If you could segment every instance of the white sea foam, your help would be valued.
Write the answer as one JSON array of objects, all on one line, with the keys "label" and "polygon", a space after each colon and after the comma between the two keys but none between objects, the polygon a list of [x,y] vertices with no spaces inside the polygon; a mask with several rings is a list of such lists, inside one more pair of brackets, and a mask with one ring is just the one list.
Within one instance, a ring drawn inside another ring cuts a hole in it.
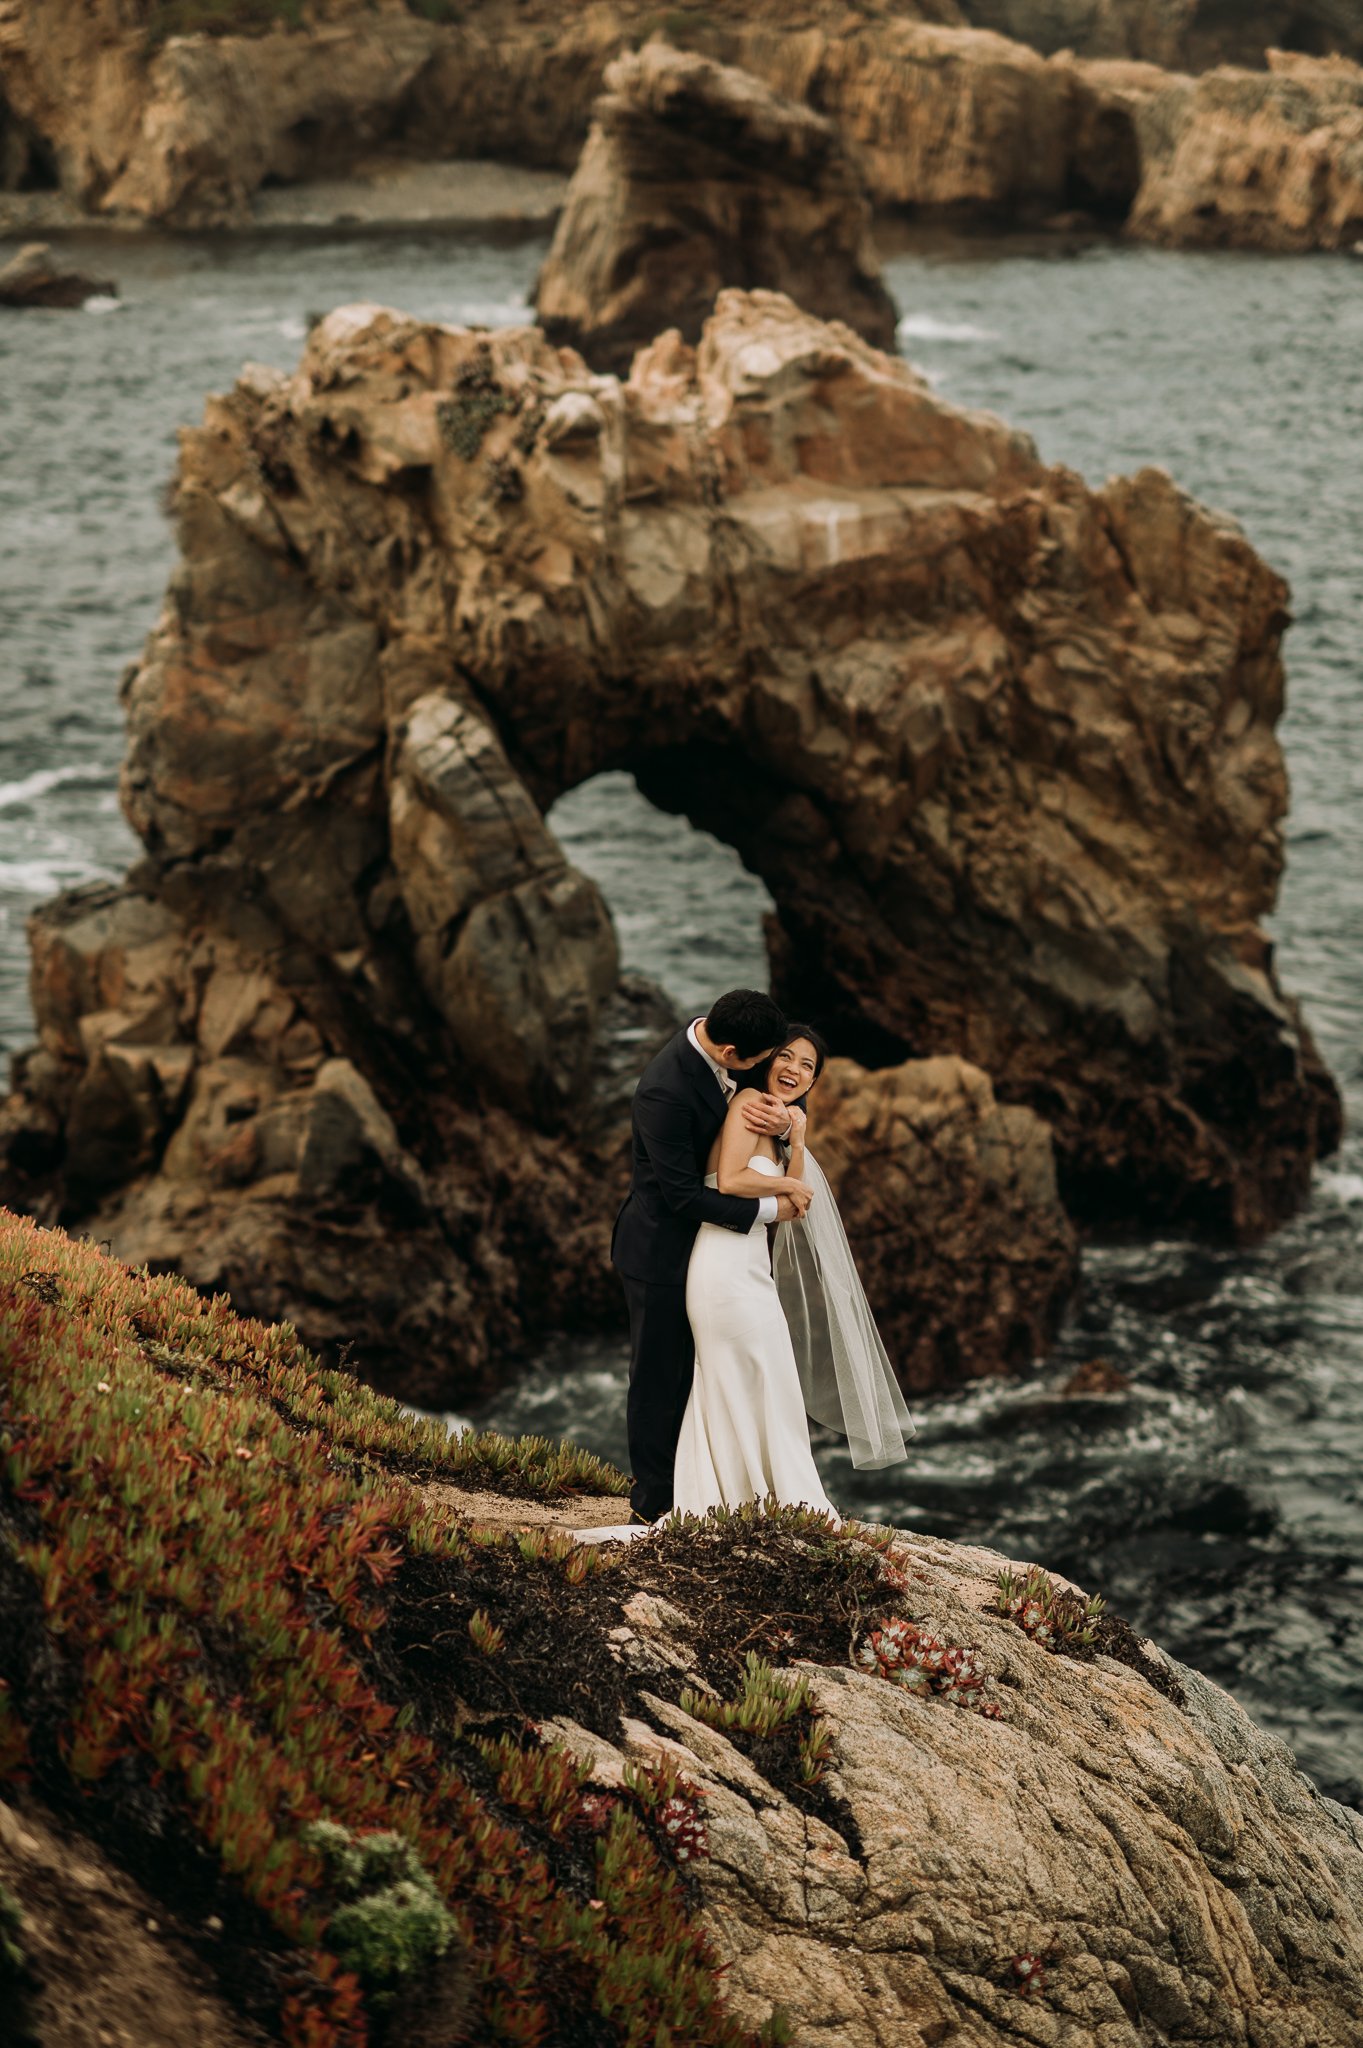
[{"label": "white sea foam", "polygon": [[73,783],[102,784],[109,780],[109,772],[89,764],[68,764],[64,766],[37,770],[12,783],[0,783],[0,811],[26,805],[60,787]]},{"label": "white sea foam", "polygon": [[62,874],[51,866],[38,861],[26,862],[0,861],[0,890],[8,890],[36,896],[51,896],[81,877],[76,875]]},{"label": "white sea foam", "polygon": [[970,342],[993,341],[1000,339],[996,333],[968,322],[955,322],[941,319],[929,313],[906,314],[899,320],[896,332],[900,341],[909,340],[947,342]]},{"label": "white sea foam", "polygon": [[94,314],[104,314],[121,310],[122,302],[117,296],[110,294],[95,294],[83,302],[83,311]]}]

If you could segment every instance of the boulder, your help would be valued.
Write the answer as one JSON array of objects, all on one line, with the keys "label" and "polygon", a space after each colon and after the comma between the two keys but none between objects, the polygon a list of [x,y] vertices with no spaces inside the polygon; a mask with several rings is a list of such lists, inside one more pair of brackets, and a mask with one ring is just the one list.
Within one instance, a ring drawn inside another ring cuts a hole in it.
[{"label": "boulder", "polygon": [[776,94],[746,73],[658,43],[613,62],[536,291],[536,314],[550,339],[577,347],[597,369],[625,369],[635,349],[669,326],[696,343],[719,290],[726,285],[782,290],[820,317],[842,320],[879,346],[892,347],[897,317],[872,243],[870,207],[856,169],[830,120]]},{"label": "boulder", "polygon": [[1363,231],[1363,65],[1338,56],[1320,59],[1269,50],[1266,73],[1219,68],[1198,78],[1177,81],[1147,100],[1136,117],[1144,173],[1128,230],[1142,239],[1180,246],[1224,246],[1290,250],[1349,249]]},{"label": "boulder", "polygon": [[[811,1106],[809,1144],[831,1185],[884,1339],[904,1385],[912,1391],[954,1383],[987,1363],[1020,1366],[1047,1350],[1078,1270],[1077,1240],[1059,1198],[1051,1133],[1036,1113],[1020,1105],[999,1105],[986,1074],[957,1057],[941,1056],[870,1072],[843,1058],[829,1061]],[[960,1332],[969,1329],[972,1340],[963,1353]]]},{"label": "boulder", "polygon": [[[1131,1638],[1131,1663],[1103,1653],[1088,1663],[1053,1654],[994,1611],[1000,1571],[1017,1568],[996,1553],[897,1531],[888,1557],[906,1590],[899,1608],[940,1645],[975,1647],[1000,1719],[890,1684],[877,1671],[797,1663],[832,1740],[822,1813],[771,1784],[761,1754],[670,1703],[666,1676],[645,1687],[644,1710],[608,1739],[562,1712],[541,1725],[585,1765],[591,1789],[614,1790],[630,1764],[669,1765],[703,1794],[709,1853],[695,1871],[734,2015],[754,2029],[783,2008],[798,2040],[822,2034],[847,2048],[917,2048],[951,2040],[986,2048],[1071,2042],[1125,2048],[1235,2042],[1349,2048],[1363,2028],[1363,1819],[1317,1792],[1284,1743],[1263,1733],[1219,1687]],[[699,1614],[638,1615],[617,1638],[622,1658],[691,1661],[704,1622]],[[641,1547],[624,1567],[631,1578],[647,1574]]]},{"label": "boulder", "polygon": [[19,308],[78,308],[92,297],[117,295],[117,284],[107,280],[96,280],[60,265],[48,243],[29,243],[0,268],[0,307]]},{"label": "boulder", "polygon": [[[906,364],[771,293],[724,291],[694,351],[673,332],[639,354],[624,385],[528,330],[483,335],[350,306],[318,325],[293,378],[252,371],[183,438],[176,507],[183,560],[142,659],[128,677],[124,806],[149,851],[124,888],[78,891],[38,914],[33,934],[39,1039],[5,1118],[13,1200],[83,1218],[126,1257],[174,1265],[448,1400],[487,1383],[501,1348],[619,1315],[605,1244],[621,1188],[627,1087],[670,1021],[655,997],[619,977],[608,913],[543,823],[555,797],[606,767],[633,769],[644,791],[732,843],[773,894],[772,973],[792,1012],[827,1022],[839,1053],[820,1112],[875,1304],[915,1387],[1007,1368],[1043,1344],[1074,1275],[1074,1223],[1137,1222],[1251,1240],[1290,1212],[1338,1131],[1338,1101],[1259,929],[1279,881],[1286,785],[1276,737],[1287,590],[1239,532],[1152,470],[1092,491],[996,418],[949,406]],[[889,1224],[865,1188],[889,1185]]]}]

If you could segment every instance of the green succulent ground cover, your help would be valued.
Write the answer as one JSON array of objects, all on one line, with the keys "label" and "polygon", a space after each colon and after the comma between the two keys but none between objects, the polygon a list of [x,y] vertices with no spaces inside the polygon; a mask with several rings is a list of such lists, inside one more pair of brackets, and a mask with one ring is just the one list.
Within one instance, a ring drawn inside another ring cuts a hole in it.
[{"label": "green succulent ground cover", "polygon": [[[123,1860],[191,1926],[214,1925],[210,1959],[249,2014],[296,2048],[342,2048],[423,2034],[401,2003],[404,1970],[382,1965],[406,1955],[429,2037],[495,2043],[747,2043],[753,2038],[726,2015],[704,1930],[653,1814],[672,1789],[645,1781],[602,1814],[582,1801],[582,1772],[511,1712],[500,1731],[467,1733],[468,1698],[489,1690],[466,1618],[504,1583],[537,1622],[585,1596],[587,1627],[604,1573],[600,1553],[559,1541],[526,1558],[511,1539],[473,1541],[467,1524],[405,1475],[440,1462],[431,1432],[342,1375],[321,1372],[286,1326],[264,1329],[169,1278],[125,1270],[95,1249],[0,1213],[0,1780],[23,1779]],[[403,1843],[389,1882],[355,1881],[335,1843],[384,1837]],[[563,1485],[565,1468],[543,1446],[519,1460],[544,1492]],[[439,1585],[443,1610],[436,1628],[413,1589]]]},{"label": "green succulent ground cover", "polygon": [[[702,1796],[669,1769],[630,1770],[623,1786],[603,1792],[541,1726],[562,1714],[612,1741],[661,1694],[722,1731],[774,1788],[860,1846],[853,1817],[830,1782],[828,1729],[796,1661],[843,1667],[897,1627],[914,1593],[893,1536],[766,1503],[670,1523],[646,1544],[607,1552],[554,1533],[481,1529],[457,1512],[442,1475],[546,1499],[569,1489],[624,1490],[624,1477],[568,1446],[446,1434],[309,1356],[289,1326],[263,1327],[169,1277],[152,1277],[0,1209],[0,1784],[20,1782],[128,1866],[218,1973],[229,2001],[292,2048],[756,2048],[788,2038],[779,2016],[754,2037],[727,2013],[693,1874],[708,1845]],[[671,1603],[688,1642],[688,1677],[666,1659],[642,1669],[617,1654],[625,1606],[642,1594]],[[1103,1650],[1148,1663],[1126,1626],[1102,1615]],[[1051,1649],[1092,1656],[1060,1635]]]}]

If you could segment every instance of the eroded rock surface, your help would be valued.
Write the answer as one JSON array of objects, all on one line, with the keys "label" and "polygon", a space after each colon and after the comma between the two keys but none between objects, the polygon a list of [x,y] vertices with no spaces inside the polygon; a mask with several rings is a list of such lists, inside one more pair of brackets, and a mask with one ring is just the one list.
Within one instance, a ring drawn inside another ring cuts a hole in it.
[{"label": "eroded rock surface", "polygon": [[[441,21],[401,0],[342,0],[309,8],[305,26],[262,34],[190,34],[155,40],[129,0],[0,0],[0,59],[9,126],[43,179],[59,177],[64,205],[193,228],[247,223],[261,185],[381,171],[395,162],[485,157],[568,171],[578,157],[607,65],[659,33],[660,16],[642,0],[609,0],[582,10],[475,0]],[[1257,6],[1235,16],[1173,0],[980,0],[963,10],[954,0],[900,0],[892,11],[746,0],[735,13],[681,9],[664,18],[663,33],[825,117],[855,153],[875,204],[1028,222],[1076,212],[1119,224],[1128,214],[1146,173],[1162,178],[1161,124],[1138,131],[1127,92],[1111,90],[1102,64],[1142,59],[1192,70],[1227,59],[1262,66],[1265,45],[1279,38],[1298,51],[1363,53],[1359,0],[1309,0],[1305,6]],[[1194,110],[1218,134],[1227,120],[1249,121],[1259,103],[1243,82]],[[1295,177],[1298,164],[1262,150],[1258,175]],[[1327,125],[1316,150],[1350,150],[1350,136]],[[1253,210],[1228,210],[1255,243]]]},{"label": "eroded rock surface", "polygon": [[[796,1804],[726,1737],[655,1693],[615,1740],[558,1716],[543,1731],[587,1761],[596,1786],[617,1787],[627,1763],[667,1761],[704,1793],[710,1855],[694,1867],[736,2015],[754,2026],[783,2006],[799,2040],[828,2036],[844,2048],[1098,2044],[1103,2048],[1188,2048],[1207,2043],[1284,2048],[1351,2048],[1363,2024],[1363,1819],[1319,1794],[1282,1743],[1263,1734],[1225,1693],[1146,1644],[1152,1665],[1180,1681],[1177,1702],[1130,1665],[1103,1654],[1088,1664],[1052,1654],[991,1610],[1002,1556],[899,1532],[889,1559],[909,1586],[901,1607],[945,1645],[977,1646],[1002,1718],[994,1719],[894,1687],[873,1672],[800,1663],[833,1736],[827,1819]],[[638,1669],[686,1666],[702,1617],[636,1593],[618,1653]],[[1042,1963],[1038,1989],[1028,1993],[1023,1963]]]},{"label": "eroded rock surface", "polygon": [[[124,805],[149,852],[122,889],[75,891],[35,920],[34,989],[40,1036],[6,1112],[9,1200],[90,1222],[124,1257],[169,1264],[321,1339],[393,1359],[427,1398],[479,1384],[521,1336],[619,1313],[604,1255],[630,1084],[668,1015],[617,970],[609,916],[542,822],[558,794],[610,766],[734,844],[774,894],[773,970],[793,1012],[827,1020],[838,1051],[894,1073],[830,1078],[823,1128],[873,1291],[915,1385],[1006,1366],[1043,1337],[1073,1272],[1073,1239],[1056,1209],[1049,1143],[1069,1213],[1253,1237],[1290,1211],[1338,1129],[1338,1102],[1257,927],[1277,888],[1286,785],[1276,740],[1286,588],[1237,531],[1152,471],[1091,491],[997,419],[947,406],[909,367],[772,294],[724,292],[697,351],[664,335],[621,385],[528,330],[486,336],[353,306],[317,327],[295,377],[253,370],[184,437],[176,508],[183,559],[143,658],[128,677]],[[858,1208],[862,1159],[897,1192],[889,1221]]]},{"label": "eroded rock surface", "polygon": [[870,207],[859,174],[831,122],[773,93],[746,73],[655,43],[613,62],[536,291],[536,316],[551,340],[577,346],[595,368],[625,370],[635,349],[669,327],[694,344],[722,286],[783,290],[821,318],[842,319],[880,347],[893,347],[896,314],[872,243]]},{"label": "eroded rock surface", "polygon": [[[1024,1105],[998,1103],[986,1074],[957,1057],[911,1061],[872,1073],[843,1058],[829,1061],[814,1107],[813,1149],[830,1182],[866,1283],[881,1307],[882,1334],[907,1388],[925,1389],[953,1382],[972,1370],[972,1357],[1020,1365],[1047,1350],[1077,1257],[1076,1236],[1059,1198],[1050,1129]],[[974,1333],[965,1353],[959,1338],[963,1328]]]},{"label": "eroded rock surface", "polygon": [[1145,170],[1129,226],[1138,237],[1181,246],[1205,245],[1294,250],[1351,248],[1363,235],[1363,66],[1342,57],[1318,59],[1273,50],[1265,73],[1220,69],[1144,96],[1135,116]]}]

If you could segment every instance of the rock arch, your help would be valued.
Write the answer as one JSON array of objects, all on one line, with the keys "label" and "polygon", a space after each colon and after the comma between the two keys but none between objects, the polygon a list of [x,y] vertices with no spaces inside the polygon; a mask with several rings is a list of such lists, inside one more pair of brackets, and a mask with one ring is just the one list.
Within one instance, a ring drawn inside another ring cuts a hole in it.
[{"label": "rock arch", "polygon": [[[491,335],[417,323],[372,305],[340,309],[317,327],[293,378],[252,370],[184,438],[177,499],[183,561],[142,660],[129,677],[124,804],[150,855],[129,883],[175,922],[169,965],[73,964],[60,909],[37,934],[41,1055],[25,1069],[23,1100],[69,1141],[118,1082],[151,1133],[136,1158],[155,1210],[160,1144],[184,1168],[189,1123],[212,1173],[247,1186],[304,1169],[324,1209],[370,1177],[425,1220],[407,1233],[411,1258],[458,1270],[411,1343],[486,1300],[518,1303],[527,1254],[565,1282],[575,1313],[604,1313],[603,1235],[627,1076],[616,1029],[660,1021],[645,992],[622,980],[606,908],[543,823],[555,797],[603,768],[624,766],[735,846],[772,891],[777,991],[832,1023],[844,1049],[901,1079],[844,1072],[836,1089],[844,1170],[914,1154],[877,1253],[880,1292],[911,1340],[924,1301],[917,1216],[938,1157],[938,1206],[974,1186],[994,1243],[960,1250],[938,1323],[944,1345],[1004,1239],[1018,1249],[972,1371],[1041,1341],[1073,1263],[1073,1237],[1055,1207],[1048,1132],[1081,1220],[1142,1216],[1251,1237],[1287,1213],[1338,1130],[1338,1102],[1257,926],[1277,887],[1286,789],[1276,739],[1287,590],[1232,524],[1198,508],[1158,471],[1091,490],[998,420],[945,405],[909,367],[772,294],[726,292],[695,351],[664,334],[621,384],[527,329]],[[252,1046],[276,1075],[231,1136],[222,1066]],[[195,1037],[188,1080],[131,1055]],[[485,1362],[521,1308],[469,1339]],[[563,1202],[576,1220],[569,1248],[554,1235]]]}]

